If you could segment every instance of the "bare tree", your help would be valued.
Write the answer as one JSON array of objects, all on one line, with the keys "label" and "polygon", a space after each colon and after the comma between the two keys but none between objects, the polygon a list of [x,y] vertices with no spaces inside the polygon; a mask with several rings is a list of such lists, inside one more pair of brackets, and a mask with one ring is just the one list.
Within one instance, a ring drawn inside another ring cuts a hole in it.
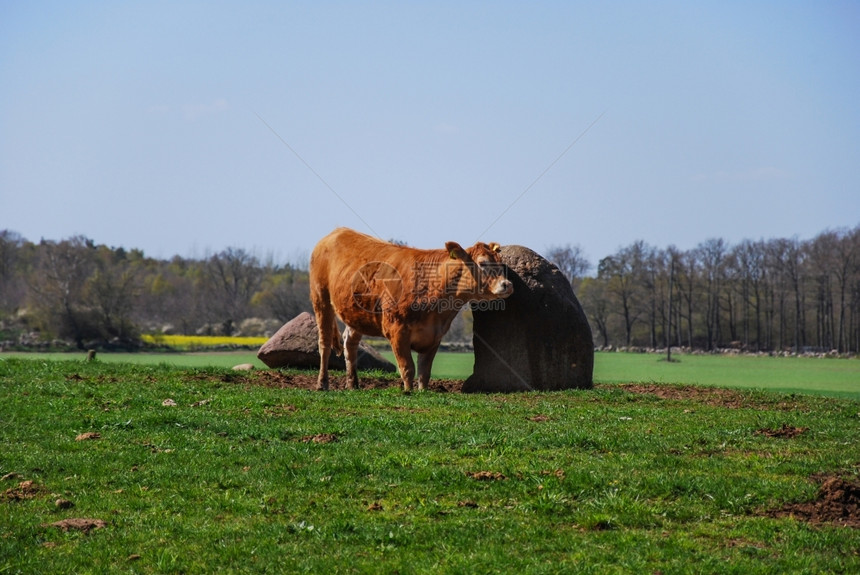
[{"label": "bare tree", "polygon": [[552,246],[547,249],[547,259],[554,263],[570,282],[575,293],[577,293],[581,280],[588,274],[592,266],[580,245],[572,246],[568,244],[564,246]]},{"label": "bare tree", "polygon": [[665,345],[667,352],[667,362],[672,362],[671,354],[672,342],[672,324],[673,296],[675,280],[675,271],[677,256],[674,246],[671,246],[667,252],[669,260],[668,295],[668,303],[667,324],[664,332],[665,340]]},{"label": "bare tree", "polygon": [[794,329],[794,352],[799,352],[806,343],[805,312],[805,299],[806,251],[799,239],[795,237],[786,242],[786,250],[782,261],[783,271],[788,279],[793,292],[795,306]]},{"label": "bare tree", "polygon": [[130,255],[122,248],[113,250],[101,245],[95,252],[94,270],[88,281],[87,292],[94,308],[97,310],[104,338],[110,339],[115,337],[127,342],[133,335],[134,330],[131,321],[137,299],[140,292],[139,277],[140,269],[138,263],[142,258],[142,252],[134,252]]},{"label": "bare tree", "polygon": [[208,259],[205,272],[211,291],[210,309],[222,324],[222,332],[226,335],[232,334],[239,321],[245,318],[253,296],[261,286],[263,271],[257,258],[242,249],[229,248]]},{"label": "bare tree", "polygon": [[40,244],[37,273],[31,277],[30,289],[35,296],[34,300],[35,306],[43,311],[45,326],[57,330],[58,335],[71,337],[79,348],[83,348],[85,339],[97,335],[91,331],[84,315],[83,303],[84,299],[83,289],[92,267],[94,245],[92,241],[82,236],[77,236],[58,242],[44,241]]},{"label": "bare tree", "polygon": [[662,325],[665,331],[666,297],[666,278],[665,273],[666,265],[665,254],[661,251],[642,242],[640,269],[639,273],[640,281],[647,294],[647,313],[649,329],[649,345],[652,349],[658,346],[658,326]]},{"label": "bare tree", "polygon": [[17,233],[9,230],[0,230],[0,320],[6,314],[12,312],[22,304],[25,292],[25,288],[20,271],[20,267],[24,259],[21,252],[26,241]]},{"label": "bare tree", "polygon": [[644,242],[639,241],[626,248],[622,248],[615,255],[609,256],[600,261],[598,268],[598,278],[606,282],[607,292],[612,295],[618,308],[617,313],[621,316],[624,325],[626,346],[631,346],[633,327],[638,322],[643,312],[642,305],[643,296],[642,281],[644,256],[646,249]]},{"label": "bare tree", "polygon": [[580,288],[580,296],[583,304],[583,308],[586,310],[591,323],[596,329],[602,341],[602,346],[604,349],[610,347],[610,330],[609,321],[611,304],[606,287],[607,279],[599,277],[593,278],[584,278]]},{"label": "bare tree", "polygon": [[[727,257],[728,276],[733,278],[732,287],[740,299],[741,306],[740,317],[743,345],[749,348],[754,341],[757,351],[764,346],[762,325],[763,287],[765,271],[765,247],[763,242],[753,242],[749,240],[745,240],[732,248]],[[755,332],[753,337],[752,333],[753,325]]]},{"label": "bare tree", "polygon": [[832,231],[828,231],[820,234],[805,246],[809,259],[808,271],[811,284],[813,288],[811,295],[814,307],[814,340],[816,348],[829,350],[836,348],[836,340],[834,291],[836,259],[836,254],[839,248],[840,240],[838,233]]},{"label": "bare tree", "polygon": [[839,232],[839,240],[835,255],[835,264],[833,268],[839,291],[839,308],[837,349],[841,352],[847,351],[847,331],[845,325],[848,306],[848,292],[851,281],[860,282],[860,225],[851,230]]},{"label": "bare tree", "polygon": [[685,315],[679,311],[679,321],[682,314],[687,318],[687,329],[686,331],[688,347],[693,348],[694,344],[694,326],[695,288],[697,283],[698,273],[698,262],[694,253],[688,251],[678,255],[678,267],[676,270],[676,282],[678,286],[678,292],[683,301],[683,305],[679,301],[679,310],[685,310]]},{"label": "bare tree", "polygon": [[276,271],[270,271],[264,280],[260,289],[254,297],[252,303],[263,308],[269,314],[283,322],[287,322],[302,312],[311,311],[307,274],[287,267]]},{"label": "bare tree", "polygon": [[706,299],[706,313],[705,318],[708,350],[714,349],[721,336],[720,316],[720,297],[725,263],[726,245],[723,239],[710,239],[698,245],[696,249],[697,258],[702,268]]},{"label": "bare tree", "polygon": [[165,328],[176,330],[185,335],[191,334],[202,324],[206,322],[206,316],[202,303],[206,299],[200,286],[202,276],[201,263],[175,256],[169,261],[155,262],[150,269],[145,270],[142,282],[141,304],[138,308],[140,322],[158,330]]}]

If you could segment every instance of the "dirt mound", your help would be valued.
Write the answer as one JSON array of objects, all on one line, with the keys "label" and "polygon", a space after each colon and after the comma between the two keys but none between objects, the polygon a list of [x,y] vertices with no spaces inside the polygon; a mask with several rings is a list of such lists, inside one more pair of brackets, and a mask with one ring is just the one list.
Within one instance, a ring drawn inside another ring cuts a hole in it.
[{"label": "dirt mound", "polygon": [[773,438],[787,438],[789,439],[794,438],[806,432],[810,428],[806,427],[799,427],[783,424],[781,427],[773,429],[765,428],[757,430],[756,434],[762,435]]},{"label": "dirt mound", "polygon": [[104,521],[99,519],[81,518],[72,518],[46,524],[42,524],[42,527],[53,527],[58,528],[65,532],[72,530],[83,531],[85,534],[94,529],[100,529],[106,527],[107,523]]},{"label": "dirt mound", "polygon": [[321,434],[304,436],[299,440],[302,442],[307,443],[311,442],[316,443],[329,443],[338,441],[338,437],[336,434],[328,433]]},{"label": "dirt mound", "polygon": [[840,477],[832,476],[826,476],[821,482],[816,499],[811,502],[788,504],[782,508],[765,513],[767,517],[782,518],[788,517],[818,525],[825,524],[856,528],[860,528],[860,483],[856,480],[848,481]]},{"label": "dirt mound", "polygon": [[28,480],[20,482],[17,487],[7,489],[2,493],[0,493],[0,501],[17,501],[29,499],[32,499],[46,492],[45,488],[37,484],[34,481]]},{"label": "dirt mound", "polygon": [[468,472],[467,475],[471,478],[480,481],[489,481],[504,480],[508,478],[505,475],[499,472],[483,471],[479,471],[477,472]]}]

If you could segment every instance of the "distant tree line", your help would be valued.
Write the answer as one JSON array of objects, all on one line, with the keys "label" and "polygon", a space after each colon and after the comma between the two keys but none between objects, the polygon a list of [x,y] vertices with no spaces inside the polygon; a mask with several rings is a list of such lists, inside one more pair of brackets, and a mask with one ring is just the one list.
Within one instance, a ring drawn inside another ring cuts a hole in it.
[{"label": "distant tree line", "polygon": [[124,347],[136,347],[143,332],[164,332],[181,334],[260,335],[270,333],[301,312],[310,310],[307,271],[260,260],[245,250],[231,248],[200,259],[173,258],[169,260],[148,259],[141,251],[106,247],[82,236],[56,241],[29,242],[16,233],[0,230],[0,342],[27,343],[26,339],[37,335],[41,341],[66,340],[81,348],[94,345]]},{"label": "distant tree line", "polygon": [[[730,347],[752,351],[819,351],[860,352],[860,225],[852,229],[827,231],[806,242],[797,239],[745,240],[733,246],[721,239],[709,239],[691,250],[659,249],[639,240],[600,260],[595,271],[579,246],[550,247],[544,254],[569,278],[590,320],[596,345],[603,347],[679,347],[708,350]],[[245,250],[231,248],[202,258],[161,260],[146,257],[141,250],[107,247],[80,235],[59,241],[30,242],[13,231],[0,230],[0,345],[60,339],[82,348],[97,345],[136,347],[141,333],[267,335],[303,311],[310,311],[307,269],[262,260]],[[455,341],[471,338],[469,313],[459,315],[447,339]]]},{"label": "distant tree line", "polygon": [[852,229],[827,231],[806,242],[796,239],[745,240],[733,246],[721,239],[706,240],[692,250],[659,249],[639,240],[600,260],[593,277],[583,274],[580,253],[568,247],[551,249],[548,253],[577,288],[577,294],[590,320],[597,346],[665,348],[671,346],[708,350],[731,348],[753,351],[810,351],[850,353],[860,352],[860,225]]}]

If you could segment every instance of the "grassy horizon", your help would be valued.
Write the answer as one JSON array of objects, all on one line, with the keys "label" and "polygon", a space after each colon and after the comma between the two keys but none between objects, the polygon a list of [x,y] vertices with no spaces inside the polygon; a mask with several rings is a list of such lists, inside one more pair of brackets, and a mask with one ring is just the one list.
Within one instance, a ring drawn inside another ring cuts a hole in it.
[{"label": "grassy horizon", "polygon": [[[677,361],[668,364],[661,355],[636,353],[596,352],[594,378],[596,383],[665,383],[768,390],[790,393],[803,393],[860,399],[860,359],[836,359],[797,357],[741,356],[696,354],[690,355],[672,354]],[[242,363],[250,363],[259,369],[266,369],[265,365],[257,359],[255,351],[201,352],[124,353],[98,353],[98,361],[144,365],[166,364],[189,367],[229,367]],[[471,374],[475,357],[470,353],[439,352],[434,363],[432,377],[436,379],[465,379]],[[9,352],[0,354],[0,362],[5,357],[21,357],[34,359],[65,360],[72,358],[85,358],[85,353],[48,353]],[[391,351],[382,354],[393,362]]]}]

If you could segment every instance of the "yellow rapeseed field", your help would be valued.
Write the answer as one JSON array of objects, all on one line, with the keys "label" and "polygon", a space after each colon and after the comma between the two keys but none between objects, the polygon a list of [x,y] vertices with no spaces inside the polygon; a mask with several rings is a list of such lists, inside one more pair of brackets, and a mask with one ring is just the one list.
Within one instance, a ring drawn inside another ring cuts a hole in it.
[{"label": "yellow rapeseed field", "polygon": [[255,347],[259,347],[269,339],[265,337],[244,337],[210,336],[166,335],[156,334],[147,334],[142,336],[143,341],[149,344],[164,346],[168,346],[176,349],[197,349],[230,346]]}]

